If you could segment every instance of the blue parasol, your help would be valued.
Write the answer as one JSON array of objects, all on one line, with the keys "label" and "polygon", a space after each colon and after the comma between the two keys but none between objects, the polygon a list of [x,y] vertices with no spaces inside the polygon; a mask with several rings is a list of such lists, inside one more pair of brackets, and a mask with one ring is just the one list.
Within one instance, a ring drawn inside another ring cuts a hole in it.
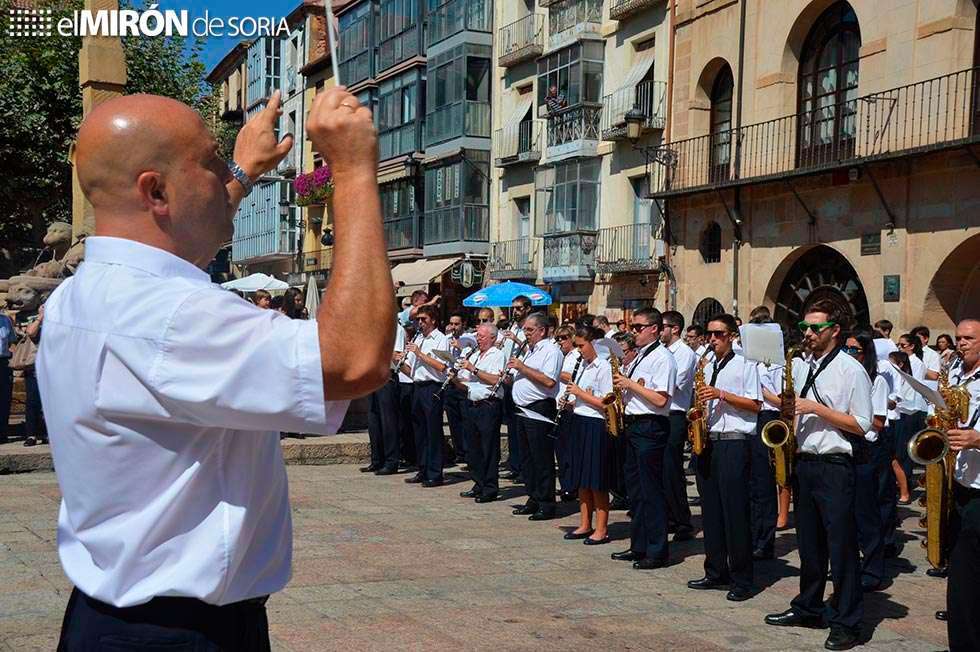
[{"label": "blue parasol", "polygon": [[527,284],[514,282],[505,282],[482,289],[463,300],[463,306],[476,308],[491,307],[510,307],[514,299],[518,296],[526,296],[534,306],[545,306],[553,303],[550,295],[538,288]]}]

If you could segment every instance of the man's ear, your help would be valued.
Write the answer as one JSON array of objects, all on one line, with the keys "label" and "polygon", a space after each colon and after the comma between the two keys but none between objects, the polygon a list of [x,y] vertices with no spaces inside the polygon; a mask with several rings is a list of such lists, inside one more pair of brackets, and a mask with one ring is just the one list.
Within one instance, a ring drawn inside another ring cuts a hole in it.
[{"label": "man's ear", "polygon": [[137,177],[136,184],[144,208],[151,211],[156,216],[165,217],[169,216],[169,198],[163,177],[158,171],[147,171],[142,173]]}]

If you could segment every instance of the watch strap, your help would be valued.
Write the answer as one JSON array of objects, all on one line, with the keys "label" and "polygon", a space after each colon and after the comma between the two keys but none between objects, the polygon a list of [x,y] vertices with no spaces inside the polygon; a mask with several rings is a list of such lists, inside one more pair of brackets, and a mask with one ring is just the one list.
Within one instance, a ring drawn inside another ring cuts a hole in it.
[{"label": "watch strap", "polygon": [[228,166],[229,170],[234,177],[242,186],[245,191],[246,195],[251,191],[254,185],[254,182],[242,168],[234,161],[229,161]]}]

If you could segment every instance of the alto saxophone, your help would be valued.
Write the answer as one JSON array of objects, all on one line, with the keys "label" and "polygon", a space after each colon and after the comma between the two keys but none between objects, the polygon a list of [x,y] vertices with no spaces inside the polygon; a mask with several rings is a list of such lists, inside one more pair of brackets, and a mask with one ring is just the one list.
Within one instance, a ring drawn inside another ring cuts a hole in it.
[{"label": "alto saxophone", "polygon": [[[616,437],[620,435],[625,429],[624,419],[625,411],[625,404],[623,400],[623,394],[622,390],[614,386],[613,391],[603,397],[603,402],[608,431],[611,436]],[[613,378],[620,373],[620,363],[618,358],[614,355],[610,355],[609,361]]]},{"label": "alto saxophone", "polygon": [[706,387],[704,371],[707,355],[714,350],[714,346],[708,346],[700,358],[694,375],[693,396],[693,406],[687,411],[688,431],[688,438],[691,443],[693,454],[700,455],[707,449],[709,442],[708,417],[708,403],[698,398],[700,390]]},{"label": "alto saxophone", "polygon": [[793,473],[797,443],[795,432],[795,417],[788,417],[783,416],[791,404],[795,402],[795,391],[792,373],[792,361],[799,349],[798,347],[790,347],[787,351],[785,360],[783,388],[780,397],[780,417],[766,424],[762,429],[760,435],[762,442],[771,449],[771,460],[777,485],[781,487],[788,487]]}]

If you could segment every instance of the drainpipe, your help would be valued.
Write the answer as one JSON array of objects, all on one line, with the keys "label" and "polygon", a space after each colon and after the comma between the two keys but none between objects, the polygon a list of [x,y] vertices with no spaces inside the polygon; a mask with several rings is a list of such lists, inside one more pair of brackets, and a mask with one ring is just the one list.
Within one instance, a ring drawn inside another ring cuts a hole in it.
[{"label": "drainpipe", "polygon": [[[663,233],[665,240],[665,259],[664,264],[667,274],[665,282],[665,290],[667,290],[667,310],[677,310],[677,283],[672,264],[671,248],[673,243],[671,243],[668,207],[669,200],[664,199],[660,209],[662,218],[664,222]],[[675,53],[676,11],[676,2],[670,2],[670,21],[668,33],[668,63],[666,112],[664,133],[669,142],[671,135],[673,88],[673,77]]]},{"label": "drainpipe", "polygon": [[[739,41],[737,98],[736,102],[737,110],[734,140],[735,144],[735,164],[734,175],[737,180],[739,174],[741,154],[740,129],[742,125],[745,47],[746,15],[747,0],[740,0],[740,28]],[[739,291],[739,250],[742,243],[742,237],[741,226],[742,222],[740,186],[736,186],[734,190],[733,214],[735,221],[733,232],[733,284],[732,313],[737,316],[739,311],[738,305]]]}]

